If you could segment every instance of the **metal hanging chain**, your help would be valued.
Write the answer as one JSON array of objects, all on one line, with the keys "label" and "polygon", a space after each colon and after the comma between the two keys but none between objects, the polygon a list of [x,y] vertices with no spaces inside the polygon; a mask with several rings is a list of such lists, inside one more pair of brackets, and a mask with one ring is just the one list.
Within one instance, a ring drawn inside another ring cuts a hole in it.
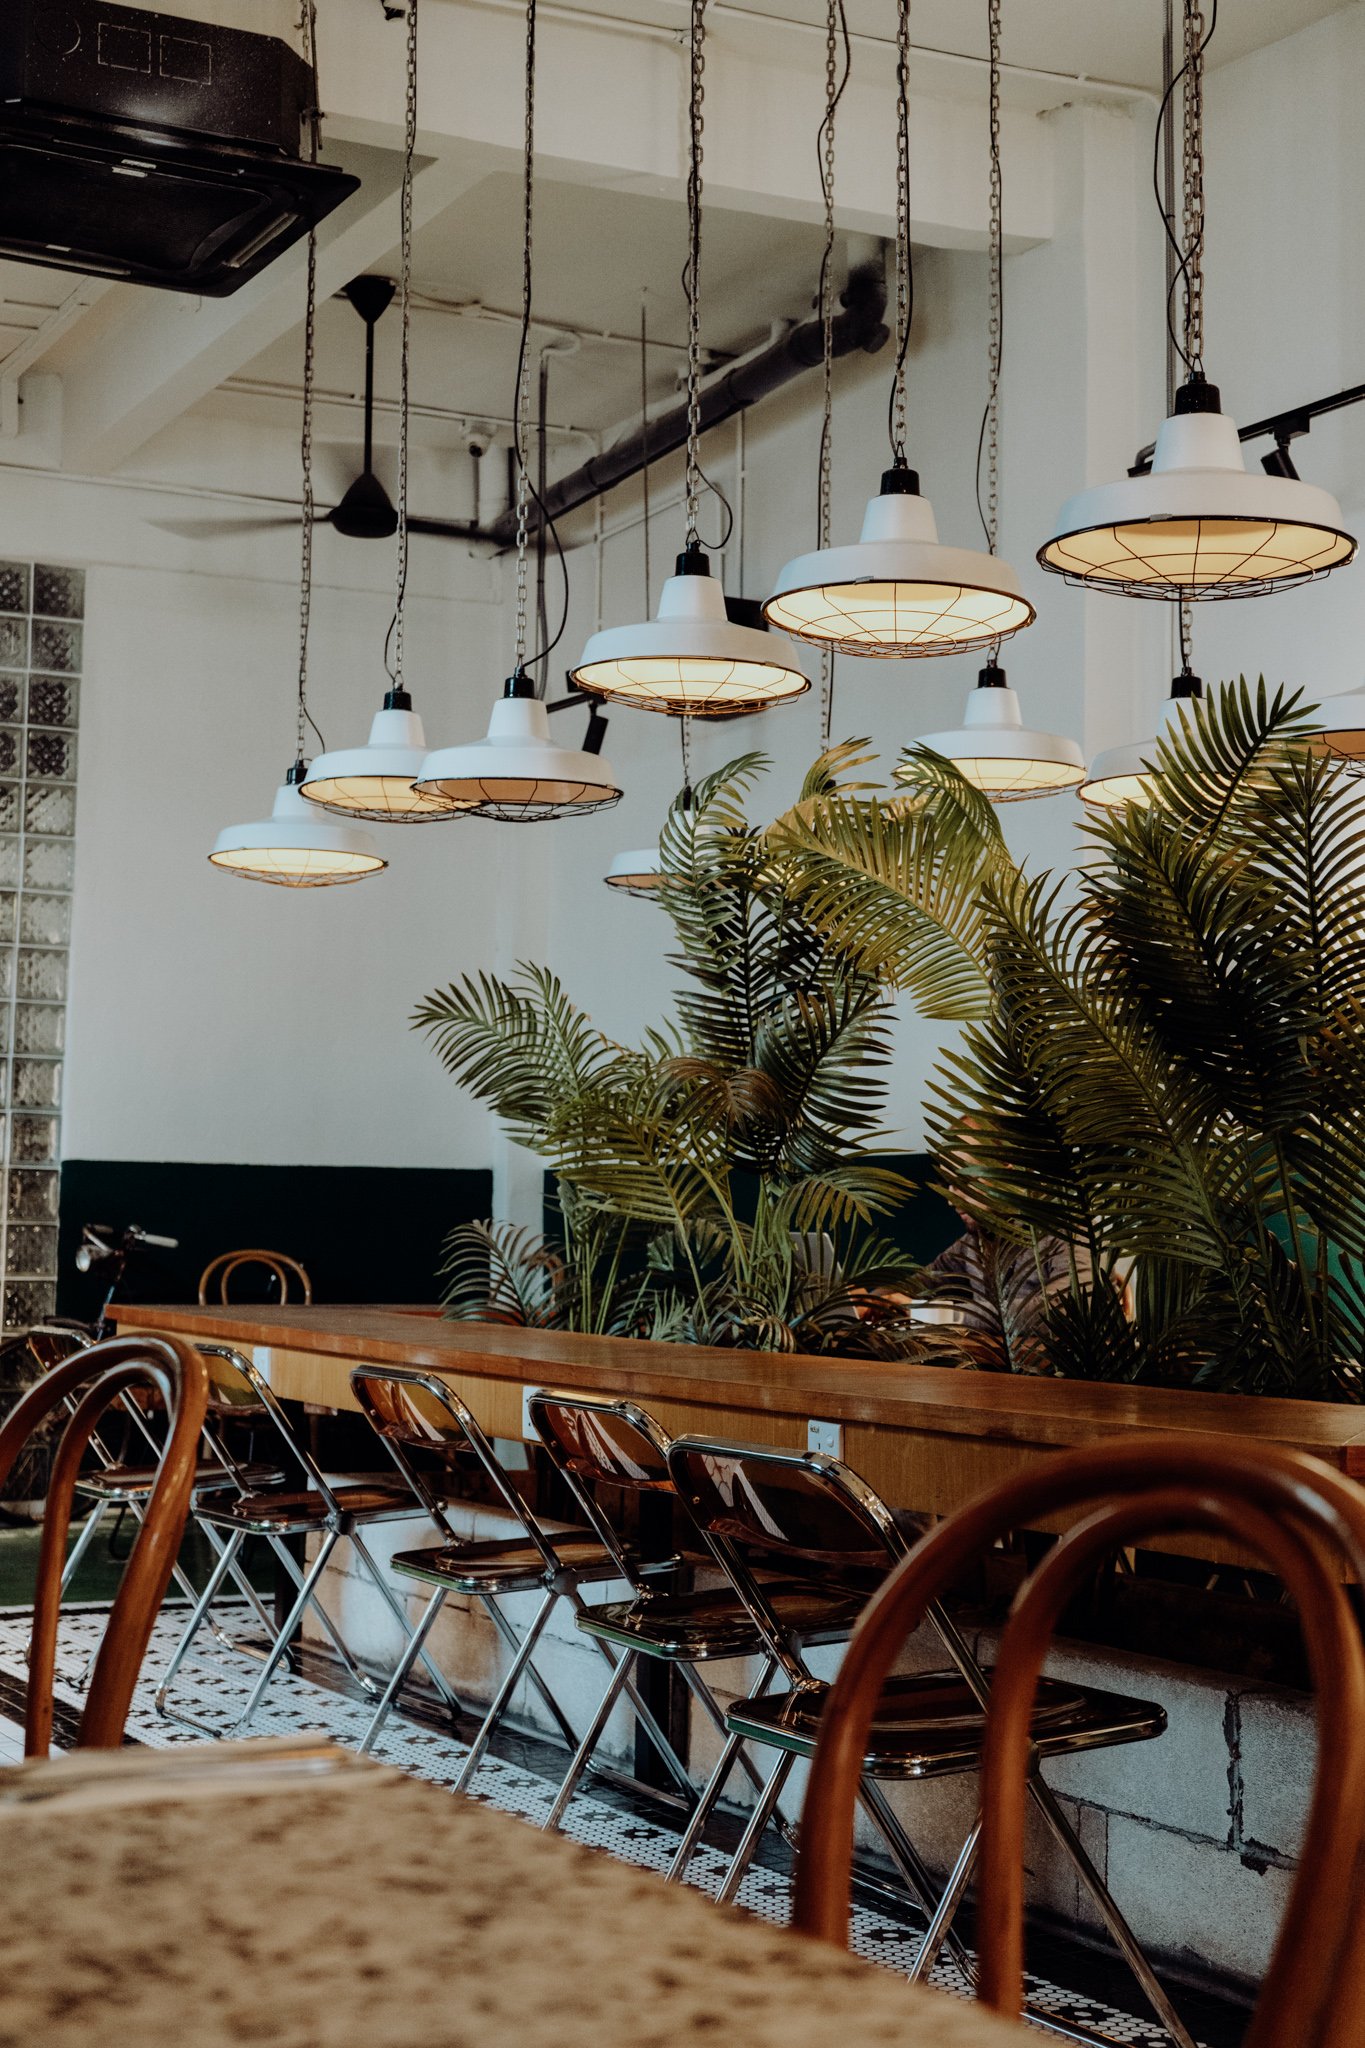
[{"label": "metal hanging chain", "polygon": [[692,788],[691,753],[691,733],[690,720],[686,715],[679,718],[680,749],[683,773],[683,792],[690,799]]},{"label": "metal hanging chain", "polygon": [[648,341],[646,296],[642,293],[640,313],[640,401],[641,407],[642,501],[644,594],[644,616],[647,620],[651,615],[650,482],[649,414],[648,407]]},{"label": "metal hanging chain", "polygon": [[909,67],[911,43],[911,0],[898,0],[896,51],[896,209],[895,310],[896,355],[889,409],[888,425],[893,464],[906,467],[906,402],[905,373],[914,304],[913,260],[910,244],[909,118]]},{"label": "metal hanging chain", "polygon": [[297,25],[303,41],[303,56],[310,72],[311,104],[306,112],[310,161],[316,162],[320,153],[321,133],[321,115],[316,26],[317,21],[316,0],[302,0]]},{"label": "metal hanging chain", "polygon": [[1203,14],[1197,0],[1184,0],[1184,43],[1185,71],[1183,97],[1182,214],[1184,297],[1184,357],[1191,374],[1203,374],[1203,257],[1204,235],[1203,87],[1205,31]]},{"label": "metal hanging chain", "polygon": [[413,217],[413,174],[417,127],[417,94],[418,0],[408,0],[406,51],[405,145],[400,203],[400,374],[395,604],[390,633],[391,659],[385,662],[394,689],[403,690],[405,600],[409,558],[408,511],[410,408],[410,338]]},{"label": "metal hanging chain", "polygon": [[[987,0],[989,47],[989,245],[988,396],[983,423],[987,476],[986,501],[983,519],[989,553],[997,553],[999,534],[999,429],[1000,389],[1003,354],[1003,185],[1001,147],[1001,0]],[[980,448],[978,452],[978,506],[980,510],[979,484]]]},{"label": "metal hanging chain", "polygon": [[1192,606],[1187,600],[1180,600],[1177,609],[1179,638],[1182,670],[1183,675],[1191,673],[1192,655]]},{"label": "metal hanging chain", "polygon": [[[307,242],[305,331],[300,452],[301,472],[300,598],[296,762],[304,761],[307,729],[310,725],[322,746],[322,737],[307,708],[308,648],[311,616],[312,566],[315,507],[313,475],[313,420],[316,362],[317,266],[316,231],[310,231]],[[315,0],[304,0],[300,22],[304,43],[304,54],[313,83],[310,123],[312,155],[315,161],[318,147],[319,109]]]},{"label": "metal hanging chain", "polygon": [[[843,0],[827,0],[825,62],[825,107],[818,135],[818,158],[824,217],[824,238],[819,283],[819,308],[822,331],[822,414],[819,453],[817,503],[817,549],[828,549],[832,540],[832,421],[834,294],[836,136],[837,110],[849,77],[851,53]],[[827,751],[831,739],[834,663],[833,649],[823,645],[820,656],[821,747]],[[843,49],[843,72],[840,78],[840,44]]]},{"label": "metal hanging chain", "polygon": [[687,371],[686,543],[689,549],[700,545],[698,525],[700,495],[703,483],[700,461],[700,390],[702,375],[700,332],[700,298],[705,16],[706,0],[691,0],[689,49],[690,59],[688,118],[688,174],[687,178],[688,250],[685,278],[688,313]]},{"label": "metal hanging chain", "polygon": [[518,361],[515,409],[516,501],[516,545],[517,557],[515,649],[514,673],[519,677],[524,674],[527,645],[529,505],[531,490],[527,453],[530,394],[529,335],[532,303],[536,22],[536,0],[528,0],[526,18],[523,159],[523,219],[522,330]]}]

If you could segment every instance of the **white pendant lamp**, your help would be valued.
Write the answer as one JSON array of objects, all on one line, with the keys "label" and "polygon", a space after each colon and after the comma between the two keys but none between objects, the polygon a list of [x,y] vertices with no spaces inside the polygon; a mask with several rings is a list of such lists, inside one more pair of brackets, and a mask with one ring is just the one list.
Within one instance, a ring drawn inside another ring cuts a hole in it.
[{"label": "white pendant lamp", "polygon": [[1054,536],[1038,551],[1040,565],[1082,587],[1170,601],[1256,596],[1313,579],[1353,560],[1357,543],[1343,528],[1339,504],[1327,491],[1301,480],[1246,469],[1235,421],[1221,410],[1218,389],[1195,373],[1177,391],[1176,409],[1159,430],[1150,472],[1084,491],[1064,505]]},{"label": "white pendant lamp", "polygon": [[546,706],[536,695],[524,670],[510,677],[503,696],[493,707],[487,735],[481,740],[428,753],[417,786],[419,792],[476,816],[511,822],[533,822],[609,808],[622,794],[609,764],[595,752],[562,748],[551,739]]},{"label": "white pendant lamp", "polygon": [[1170,695],[1163,706],[1156,735],[1151,739],[1103,750],[1092,762],[1078,792],[1083,801],[1097,808],[1134,804],[1145,805],[1151,801],[1160,771],[1156,764],[1159,742],[1186,713],[1187,706],[1202,699],[1202,680],[1185,668],[1173,681]]},{"label": "white pendant lamp", "polygon": [[[1286,473],[1247,472],[1234,419],[1222,412],[1219,391],[1205,376],[1203,353],[1203,70],[1207,34],[1197,0],[1184,0],[1182,231],[1178,246],[1169,225],[1175,194],[1168,192],[1162,220],[1178,255],[1184,302],[1182,330],[1169,332],[1188,374],[1158,435],[1150,470],[1081,492],[1064,506],[1053,535],[1038,552],[1040,565],[1079,587],[1131,596],[1184,602],[1265,595],[1320,576],[1353,560],[1357,543],[1343,528],[1340,507],[1329,493]],[[1157,122],[1172,118],[1173,81],[1168,87]]]},{"label": "white pendant lamp", "polygon": [[804,693],[811,685],[786,642],[767,631],[730,620],[721,584],[711,576],[709,559],[695,539],[690,539],[673,576],[665,581],[655,619],[592,634],[571,677],[576,687],[631,707],[691,717],[727,716],[759,710]]},{"label": "white pendant lamp", "polygon": [[620,893],[649,898],[656,896],[664,881],[659,848],[655,847],[622,852],[614,858],[604,878],[607,886]]},{"label": "white pendant lamp", "polygon": [[1005,671],[993,662],[981,670],[978,684],[968,697],[962,728],[922,736],[916,744],[951,760],[967,780],[996,804],[1037,798],[1072,790],[1085,780],[1086,770],[1079,746],[1072,739],[1024,727],[1017,694],[1007,685]]},{"label": "white pendant lamp", "polygon": [[686,494],[686,541],[674,575],[665,582],[655,618],[596,632],[570,676],[575,686],[626,706],[686,717],[718,717],[754,712],[803,694],[811,686],[792,649],[764,629],[731,621],[720,582],[714,580],[697,532],[703,477],[700,462],[702,353],[700,335],[700,277],[702,206],[702,117],[705,0],[691,0],[688,124],[688,254],[683,276],[688,312]]},{"label": "white pendant lamp", "polygon": [[409,0],[407,17],[405,143],[400,199],[400,373],[395,601],[386,655],[392,650],[390,685],[364,746],[326,752],[312,763],[302,787],[302,796],[328,810],[383,824],[421,823],[458,815],[458,809],[441,798],[420,794],[414,787],[427,751],[423,727],[404,684],[403,662],[406,589],[409,551],[408,506],[410,411],[410,340],[413,176],[416,138],[418,19],[418,0]]},{"label": "white pendant lamp", "polygon": [[[882,475],[880,491],[868,503],[859,540],[853,545],[820,548],[786,563],[762,609],[770,624],[803,641],[855,656],[893,658],[946,655],[992,647],[1030,624],[1036,615],[1013,570],[990,553],[941,544],[932,505],[920,493],[918,473],[907,462],[905,373],[913,308],[913,262],[910,242],[908,92],[910,40],[910,0],[899,0],[897,28],[897,112],[896,355],[890,413],[891,467]],[[997,168],[993,151],[992,201],[998,205]],[[992,287],[998,287],[998,264],[992,263]]]},{"label": "white pendant lamp", "polygon": [[248,879],[294,888],[325,886],[356,881],[387,866],[371,833],[362,828],[320,815],[317,806],[304,801],[299,785],[306,768],[301,759],[293,766],[277,792],[270,819],[226,828],[220,833],[208,858],[213,865]]},{"label": "white pendant lamp", "polygon": [[1315,743],[1320,750],[1365,769],[1365,688],[1324,697],[1312,717],[1312,729]]}]

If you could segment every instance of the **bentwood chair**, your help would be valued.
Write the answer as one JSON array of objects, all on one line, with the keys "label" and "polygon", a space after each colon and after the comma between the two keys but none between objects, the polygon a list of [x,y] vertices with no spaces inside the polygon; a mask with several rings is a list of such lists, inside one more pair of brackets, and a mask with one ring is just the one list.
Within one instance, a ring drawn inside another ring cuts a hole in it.
[{"label": "bentwood chair", "polygon": [[[1365,1584],[1365,1497],[1358,1485],[1313,1458],[1260,1441],[1250,1448],[1182,1434],[1062,1452],[1046,1458],[943,1521],[889,1577],[857,1630],[827,1702],[805,1806],[794,1915],[799,1930],[842,1946],[847,1941],[854,1798],[890,1668],[906,1638],[961,1569],[1006,1534],[1064,1513],[1076,1518],[1019,1590],[1000,1645],[984,1703],[983,1825],[977,1911],[981,1999],[1002,2013],[1018,2015],[1022,2000],[1024,1826],[1029,1796],[1037,1792],[1030,1729],[1044,1659],[1065,1605],[1103,1556],[1164,1534],[1206,1529],[1258,1553],[1295,1601],[1318,1699],[1317,1767],[1305,1837],[1286,1911],[1243,2048],[1358,2048],[1365,2035],[1365,1646],[1342,1580]],[[1188,2037],[1162,2013],[1174,2040]]]},{"label": "bentwood chair", "polygon": [[[360,1746],[364,1752],[373,1745],[414,1660],[451,1593],[480,1600],[513,1656],[478,1729],[454,1784],[463,1790],[472,1779],[523,1678],[535,1687],[575,1758],[581,1743],[533,1657],[553,1610],[562,1600],[580,1617],[586,1611],[581,1588],[618,1579],[621,1568],[614,1550],[595,1530],[549,1528],[517,1492],[478,1421],[445,1381],[410,1369],[360,1367],[350,1380],[361,1406],[407,1484],[410,1501],[425,1512],[439,1540],[436,1546],[395,1553],[390,1562],[397,1576],[431,1589],[429,1599]],[[446,1512],[458,1470],[471,1459],[516,1533],[477,1539],[459,1535]],[[664,1733],[628,1673],[621,1682],[650,1741],[690,1797],[691,1786]],[[501,1604],[505,1598],[537,1592],[542,1598],[521,1641]],[[613,1679],[620,1667],[607,1642],[596,1639]]]},{"label": "bentwood chair", "polygon": [[[202,1593],[198,1596],[156,1695],[157,1710],[165,1717],[209,1735],[241,1734],[254,1718],[276,1669],[289,1651],[304,1615],[312,1610],[352,1680],[366,1696],[377,1697],[379,1686],[356,1662],[317,1590],[338,1543],[346,1539],[408,1638],[407,1618],[364,1541],[362,1530],[374,1524],[408,1519],[413,1511],[408,1491],[384,1479],[332,1480],[323,1471],[254,1363],[229,1346],[198,1345],[209,1372],[211,1409],[216,1422],[254,1422],[273,1430],[286,1468],[301,1467],[306,1484],[299,1490],[231,1485],[223,1474],[215,1491],[195,1494],[194,1516],[222,1544]],[[249,1537],[264,1538],[296,1592],[293,1604],[278,1627],[267,1619],[267,1640],[259,1673],[239,1716],[229,1729],[216,1729],[171,1706],[173,1684],[227,1576],[234,1571]],[[435,1665],[423,1659],[452,1718],[461,1712],[460,1702]],[[310,1565],[303,1571],[287,1546],[288,1537],[312,1538],[317,1546]]]},{"label": "bentwood chair", "polygon": [[227,1305],[230,1300],[230,1285],[233,1275],[246,1266],[264,1267],[277,1285],[279,1302],[287,1303],[291,1276],[299,1284],[303,1306],[312,1306],[313,1298],[310,1278],[302,1263],[288,1255],[265,1249],[244,1249],[220,1254],[207,1264],[199,1278],[197,1294],[200,1306],[209,1305],[212,1289],[216,1287],[218,1304]]},{"label": "bentwood chair", "polygon": [[[733,1897],[796,1760],[811,1760],[831,1686],[813,1675],[770,1600],[755,1561],[813,1573],[869,1597],[913,1550],[891,1510],[859,1476],[840,1461],[815,1453],[790,1453],[689,1436],[675,1441],[668,1462],[677,1488],[780,1665],[789,1688],[731,1708],[726,1724],[742,1740],[777,1752],[777,1759],[730,1868],[720,1896]],[[926,1604],[925,1615],[947,1651],[951,1669],[885,1677],[877,1695],[854,1791],[929,1921],[910,1975],[923,1977],[947,1941],[961,1965],[967,1963],[952,1924],[975,1867],[981,1823],[979,1813],[938,1896],[919,1855],[885,1795],[883,1785],[973,1773],[980,1768],[985,1722],[981,1702],[988,1680],[939,1599]],[[1045,1757],[1150,1739],[1163,1733],[1167,1719],[1160,1706],[1085,1686],[1045,1679],[1030,1722],[1035,1756]],[[1121,1940],[1149,1995],[1169,2005],[1073,1830],[1037,1775],[1030,1782],[1054,1832]]]},{"label": "bentwood chair", "polygon": [[[763,1783],[737,1736],[727,1731],[723,1709],[697,1667],[709,1662],[760,1659],[751,1698],[767,1690],[778,1663],[733,1586],[678,1587],[680,1576],[694,1576],[679,1558],[644,1568],[602,1504],[601,1488],[616,1488],[628,1494],[664,1496],[680,1507],[668,1466],[670,1440],[655,1419],[630,1399],[542,1389],[529,1394],[526,1410],[541,1442],[630,1589],[631,1599],[595,1605],[577,1615],[578,1629],[613,1646],[621,1659],[563,1782],[545,1826],[558,1826],[603,1734],[621,1692],[642,1657],[677,1667],[697,1702],[722,1739],[721,1753],[697,1801],[667,1875],[670,1882],[683,1877],[737,1758],[759,1793]],[[764,1597],[805,1645],[845,1641],[865,1602],[863,1593],[814,1584],[809,1577],[766,1585]]]},{"label": "bentwood chair", "polygon": [[188,1512],[208,1394],[208,1373],[197,1353],[175,1338],[120,1338],[85,1349],[56,1366],[21,1397],[0,1427],[0,1485],[35,1429],[68,1400],[75,1404],[56,1451],[46,1499],[30,1647],[25,1723],[25,1756],[45,1758],[51,1747],[54,1713],[53,1686],[63,1560],[80,1462],[101,1416],[130,1389],[147,1389],[161,1402],[170,1420],[156,1480],[146,1505],[95,1662],[77,1739],[78,1747],[119,1748],[146,1648],[172,1572]]},{"label": "bentwood chair", "polygon": [[[162,1445],[147,1412],[148,1389],[135,1387],[115,1402],[115,1420],[121,1427],[121,1445],[109,1432],[95,1428],[89,1437],[89,1457],[75,1480],[75,1497],[86,1505],[85,1522],[63,1566],[61,1584],[64,1593],[109,1515],[125,1514],[140,1525],[157,1482]],[[285,1475],[277,1466],[239,1457],[226,1430],[218,1427],[211,1403],[191,1497],[192,1518],[196,1501],[208,1492],[260,1490],[281,1483]],[[53,1321],[28,1331],[28,1351],[45,1374],[74,1353],[91,1350],[94,1341],[80,1324]],[[249,1577],[235,1564],[230,1574],[236,1589],[267,1627],[271,1626]],[[178,1561],[171,1574],[178,1590],[193,1606],[199,1595]],[[222,1542],[215,1531],[194,1517],[214,1556],[221,1554]],[[236,1647],[218,1620],[208,1617],[211,1630],[224,1647]],[[75,1399],[69,1396],[63,1404],[70,1413]],[[79,1683],[89,1678],[89,1665]]]}]

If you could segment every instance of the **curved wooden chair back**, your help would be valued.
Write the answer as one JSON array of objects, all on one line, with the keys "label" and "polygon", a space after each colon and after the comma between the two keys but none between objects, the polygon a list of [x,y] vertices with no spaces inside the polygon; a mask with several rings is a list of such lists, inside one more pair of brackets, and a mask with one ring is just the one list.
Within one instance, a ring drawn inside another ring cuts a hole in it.
[{"label": "curved wooden chair back", "polygon": [[1365,2033],[1365,1646],[1342,1579],[1365,1585],[1365,1490],[1313,1458],[1262,1443],[1245,1449],[1194,1436],[1173,1435],[1059,1453],[954,1513],[924,1537],[868,1604],[826,1706],[802,1818],[793,1924],[805,1934],[846,1944],[855,1799],[875,1703],[906,1639],[962,1569],[1004,1535],[1071,1510],[1078,1517],[1021,1589],[1004,1632],[989,1689],[982,1780],[983,1827],[977,1913],[981,1998],[1003,2014],[1019,2015],[1023,1988],[1023,1849],[1032,1713],[1043,1662],[1066,1601],[1105,1553],[1166,1533],[1206,1529],[1253,1549],[1285,1583],[1297,1607],[1318,1699],[1318,1764],[1298,1870],[1244,2048],[1359,2048]]},{"label": "curved wooden chair back", "polygon": [[313,1298],[310,1278],[303,1264],[288,1255],[265,1249],[252,1248],[226,1252],[212,1259],[201,1274],[198,1285],[198,1301],[200,1305],[209,1305],[211,1288],[216,1286],[218,1304],[228,1305],[230,1298],[230,1284],[233,1274],[244,1266],[264,1266],[278,1284],[280,1304],[287,1303],[291,1276],[300,1286],[303,1306],[312,1306]]},{"label": "curved wooden chair back", "polygon": [[156,1481],[124,1571],[94,1667],[77,1738],[78,1747],[119,1748],[138,1674],[177,1557],[194,1485],[209,1385],[206,1365],[193,1348],[175,1338],[129,1337],[94,1345],[55,1365],[16,1404],[0,1426],[0,1485],[4,1482],[28,1438],[53,1411],[69,1400],[75,1404],[54,1458],[44,1514],[30,1645],[25,1724],[25,1756],[48,1756],[53,1724],[53,1685],[62,1570],[70,1527],[75,1483],[85,1450],[104,1412],[129,1391],[151,1391],[164,1405],[170,1422]]}]

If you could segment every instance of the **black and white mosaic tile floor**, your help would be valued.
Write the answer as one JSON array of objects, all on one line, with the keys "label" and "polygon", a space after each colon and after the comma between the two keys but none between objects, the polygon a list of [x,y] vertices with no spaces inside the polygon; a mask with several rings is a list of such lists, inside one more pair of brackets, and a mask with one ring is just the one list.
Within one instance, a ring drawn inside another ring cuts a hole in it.
[{"label": "black and white mosaic tile floor", "polygon": [[[588,1791],[575,1796],[563,1830],[575,1840],[641,1867],[663,1871],[672,1859],[679,1833],[618,1798],[601,1798]],[[359,1743],[369,1708],[339,1691],[281,1670],[276,1676],[249,1732],[263,1734],[320,1730],[343,1744]],[[181,1669],[174,1704],[186,1715],[226,1732],[240,1711],[258,1665],[212,1646]],[[1078,2026],[1126,2048],[1169,2048],[1169,2038],[1158,2025],[1035,1976],[1028,1981],[1033,2011],[1055,2016],[1061,2031]],[[437,1785],[452,1786],[466,1749],[454,1736],[394,1713],[376,1750],[384,1761]],[[534,1825],[546,1818],[555,1793],[554,1780],[502,1754],[491,1754],[477,1774],[472,1796]],[[128,1725],[129,1738],[156,1748],[204,1739],[196,1731],[165,1720],[155,1711],[154,1694],[179,1632],[180,1620],[171,1609],[154,1634]],[[78,1678],[100,1639],[106,1614],[103,1608],[76,1608],[63,1615],[58,1648],[58,1736],[80,1708]],[[853,1913],[852,1947],[882,1966],[906,1972],[913,1963],[921,1939],[915,1927],[888,1912],[857,1904]],[[22,1686],[30,1616],[21,1610],[0,1611],[0,1712],[13,1711]],[[789,1879],[783,1870],[755,1867],[748,1873],[739,1895],[740,1905],[779,1924],[788,1917]],[[702,1847],[689,1870],[688,1882],[715,1893],[728,1865],[724,1851]],[[933,1968],[931,1983],[958,1996],[971,1995],[963,1975],[950,1959]]]}]

